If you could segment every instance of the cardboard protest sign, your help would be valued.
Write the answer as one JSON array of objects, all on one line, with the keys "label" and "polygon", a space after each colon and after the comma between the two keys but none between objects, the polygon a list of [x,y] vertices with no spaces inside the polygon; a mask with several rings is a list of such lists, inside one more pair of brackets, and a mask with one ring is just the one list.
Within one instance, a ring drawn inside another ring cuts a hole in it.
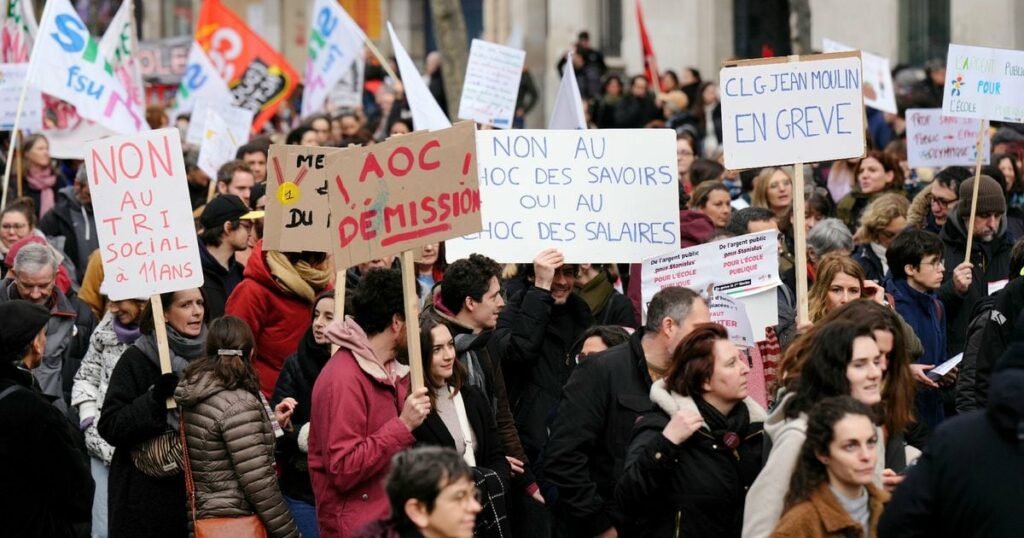
[{"label": "cardboard protest sign", "polygon": [[353,63],[361,59],[363,51],[364,33],[356,23],[336,0],[315,0],[311,14],[311,19],[308,51],[309,55],[305,72],[301,116],[306,117],[323,109],[328,94],[349,70]]},{"label": "cardboard protest sign", "polygon": [[[866,51],[860,51],[862,61],[864,101],[865,105],[892,114],[898,114],[895,93],[895,87],[893,82],[889,59]],[[823,52],[828,53],[835,52],[854,51],[856,48],[825,38],[823,42]]]},{"label": "cardboard protest sign", "polygon": [[465,119],[470,119],[479,123],[507,129],[511,127],[526,53],[523,51],[473,38],[461,96],[458,117]]},{"label": "cardboard protest sign", "polygon": [[481,230],[480,200],[474,123],[462,122],[450,128],[395,137],[383,143],[363,148],[347,148],[327,156],[329,202],[331,210],[332,245],[336,267],[349,267],[359,263],[413,249],[425,243],[433,243]]},{"label": "cardboard protest sign", "polygon": [[477,134],[477,155],[479,162],[481,201],[484,208],[484,222],[482,232],[446,242],[447,259],[454,260],[477,251],[501,262],[529,262],[545,247],[558,247],[570,263],[639,262],[645,258],[679,248],[678,187],[674,132],[666,129],[640,129],[635,130],[548,130],[482,131]]},{"label": "cardboard protest sign", "polygon": [[167,128],[134,135],[114,136],[90,142],[86,146],[86,158],[83,164],[87,170],[108,294],[112,300],[140,297],[202,286],[203,278],[178,129]]},{"label": "cardboard protest sign", "polygon": [[[0,65],[0,130],[8,131],[12,130],[17,113],[21,90],[26,78],[28,63],[9,63]],[[18,128],[35,132],[42,129],[42,96],[38,89],[28,87]]]},{"label": "cardboard protest sign", "polygon": [[331,221],[331,210],[328,197],[328,180],[333,178],[327,171],[327,156],[341,150],[334,148],[274,144],[270,146],[268,158],[267,203],[264,224],[264,249],[288,252],[310,251],[319,252],[331,252],[332,238]]},{"label": "cardboard protest sign", "polygon": [[946,78],[943,95],[943,114],[949,116],[966,117],[1019,123],[1024,121],[1024,51],[950,44],[946,64]]},{"label": "cardboard protest sign", "polygon": [[234,159],[238,148],[243,144],[234,136],[223,119],[214,109],[207,109],[204,133],[197,160],[197,165],[212,181],[216,181],[217,172],[222,165],[229,161]]},{"label": "cardboard protest sign", "polygon": [[99,53],[99,46],[68,0],[51,0],[46,3],[38,37],[34,47],[32,57],[37,60],[28,76],[30,85],[74,105],[80,115],[119,133],[134,133],[148,128],[144,120],[144,116],[121,81],[115,76],[113,66],[110,61]]},{"label": "cardboard protest sign", "polygon": [[[908,162],[910,167],[941,167],[957,165],[964,166],[974,165],[978,156],[976,143],[979,132],[979,122],[969,118],[952,117],[942,115],[942,109],[909,109],[905,112]],[[981,156],[982,163],[988,164],[990,156],[990,137],[983,137],[983,150]]]},{"label": "cardboard protest sign", "polygon": [[213,110],[221,117],[234,138],[240,145],[249,140],[250,129],[254,116],[254,112],[248,109],[229,105],[224,103],[207,100],[200,100],[195,104],[186,134],[186,143],[198,145],[202,143],[206,132],[205,123],[208,111]]},{"label": "cardboard protest sign", "polygon": [[863,107],[861,59],[858,52],[846,52],[799,57],[795,62],[783,57],[727,63],[720,72],[722,119],[726,168],[734,170],[785,164],[854,158],[862,156],[865,150],[865,124]]}]

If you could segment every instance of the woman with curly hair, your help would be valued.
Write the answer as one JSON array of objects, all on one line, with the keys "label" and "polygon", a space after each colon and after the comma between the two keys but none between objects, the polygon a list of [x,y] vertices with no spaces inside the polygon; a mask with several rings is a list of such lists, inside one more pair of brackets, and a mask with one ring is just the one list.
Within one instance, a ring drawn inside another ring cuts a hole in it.
[{"label": "woman with curly hair", "polygon": [[807,433],[785,500],[786,511],[771,536],[775,538],[816,537],[877,536],[878,521],[890,496],[872,483],[879,441],[870,407],[846,395],[821,401],[808,416]]},{"label": "woman with curly hair", "polygon": [[860,219],[860,225],[853,239],[857,245],[852,256],[864,269],[867,279],[881,283],[889,270],[885,253],[891,243],[907,226],[907,219],[910,203],[904,195],[895,193],[887,193],[876,198],[868,205]]}]

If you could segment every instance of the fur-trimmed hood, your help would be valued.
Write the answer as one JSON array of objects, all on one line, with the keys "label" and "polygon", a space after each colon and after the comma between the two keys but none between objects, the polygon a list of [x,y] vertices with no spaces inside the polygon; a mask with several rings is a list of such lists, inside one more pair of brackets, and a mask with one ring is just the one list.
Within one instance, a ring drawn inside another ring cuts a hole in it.
[{"label": "fur-trimmed hood", "polygon": [[[666,387],[665,380],[661,379],[653,384],[650,391],[650,400],[671,417],[677,411],[688,410],[699,413],[699,409],[691,397],[681,395],[671,391]],[[750,423],[764,422],[768,416],[767,411],[749,396],[742,401],[748,410]],[[707,425],[703,424],[701,429],[708,429]]]}]

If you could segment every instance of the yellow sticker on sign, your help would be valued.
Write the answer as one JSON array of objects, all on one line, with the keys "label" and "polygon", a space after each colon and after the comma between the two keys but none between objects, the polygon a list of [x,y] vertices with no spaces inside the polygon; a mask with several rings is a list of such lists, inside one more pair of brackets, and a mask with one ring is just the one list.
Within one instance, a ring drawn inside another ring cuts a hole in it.
[{"label": "yellow sticker on sign", "polygon": [[288,181],[280,185],[277,191],[277,197],[282,205],[292,205],[298,202],[301,196],[301,191],[295,183]]}]

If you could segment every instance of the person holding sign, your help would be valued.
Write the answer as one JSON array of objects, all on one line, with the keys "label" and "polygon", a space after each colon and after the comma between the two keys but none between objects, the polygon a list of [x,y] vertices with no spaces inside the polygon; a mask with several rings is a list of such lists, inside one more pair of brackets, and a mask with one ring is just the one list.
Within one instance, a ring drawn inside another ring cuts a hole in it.
[{"label": "person holding sign", "polygon": [[388,503],[383,484],[392,457],[416,442],[412,432],[423,423],[431,409],[426,387],[411,392],[408,366],[398,359],[407,361],[408,347],[401,273],[395,270],[377,269],[365,274],[351,297],[352,315],[332,322],[326,330],[326,337],[340,348],[322,370],[313,388],[309,438],[309,467],[321,536],[327,538],[349,537],[362,525],[388,515]]},{"label": "person holding sign", "polygon": [[179,538],[187,536],[185,480],[178,456],[177,466],[163,467],[157,475],[149,465],[144,472],[136,462],[146,460],[162,461],[177,448],[180,454],[178,411],[166,409],[166,400],[172,396],[186,366],[203,354],[209,317],[199,287],[160,294],[158,299],[163,307],[172,371],[161,374],[153,306],[147,306],[140,323],[141,336],[125,351],[111,375],[98,426],[101,437],[115,448],[109,475],[109,536],[113,538],[137,536]]}]

